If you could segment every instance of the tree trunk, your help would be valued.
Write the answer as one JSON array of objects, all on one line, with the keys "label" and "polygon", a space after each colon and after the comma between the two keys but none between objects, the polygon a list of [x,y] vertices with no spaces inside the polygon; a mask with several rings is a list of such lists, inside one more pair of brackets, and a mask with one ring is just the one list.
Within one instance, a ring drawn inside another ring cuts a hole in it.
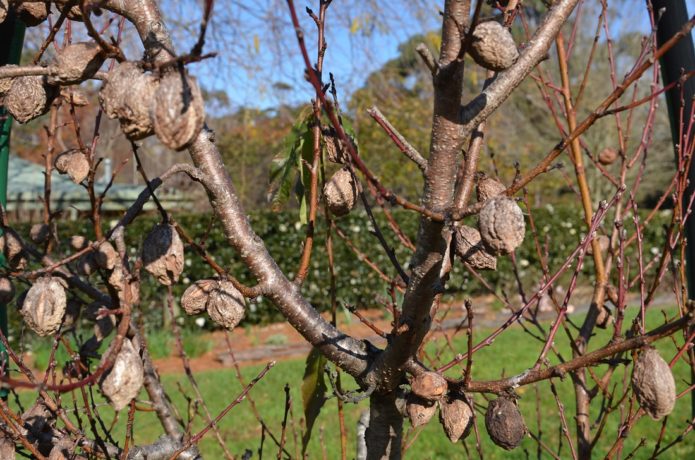
[{"label": "tree trunk", "polygon": [[401,459],[401,449],[403,417],[396,406],[396,392],[391,392],[386,394],[373,394],[370,399],[369,425],[366,431],[367,460],[388,459]]}]

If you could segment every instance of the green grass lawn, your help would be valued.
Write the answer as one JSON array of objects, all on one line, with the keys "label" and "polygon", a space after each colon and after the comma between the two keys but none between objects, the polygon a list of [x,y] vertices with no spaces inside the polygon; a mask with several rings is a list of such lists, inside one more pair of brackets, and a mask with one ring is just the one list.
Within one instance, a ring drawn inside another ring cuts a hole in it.
[{"label": "green grass lawn", "polygon": [[[286,448],[293,456],[301,447],[302,406],[300,389],[304,366],[303,360],[292,360],[278,363],[250,393],[267,425],[276,436],[280,437],[285,395],[282,386],[290,384],[292,399],[293,428],[288,429]],[[495,340],[493,345],[474,354],[474,379],[492,379],[521,372],[534,364],[541,347],[539,343],[516,325]],[[542,439],[543,443],[556,453],[561,436],[558,410],[547,381],[518,389],[521,411],[531,432]],[[247,449],[256,453],[261,445],[262,431],[246,400],[232,410],[220,423],[220,429],[230,451],[239,457]],[[435,417],[419,434],[405,456],[414,459],[444,459],[465,457],[465,448],[476,458],[474,433],[464,443],[450,444]],[[331,399],[326,404],[315,426],[308,452],[311,458],[337,458],[340,450],[336,399]],[[198,383],[213,416],[220,412],[242,389],[232,369],[196,374]],[[623,458],[644,438],[645,445],[633,458],[649,458],[662,425],[644,416],[636,425],[625,443]],[[164,376],[164,383],[184,419],[196,413],[194,394],[184,373]],[[491,443],[480,419],[479,428],[485,458],[518,458],[537,457],[538,444],[528,436],[515,451],[505,452]],[[668,418],[664,445],[678,436],[687,425],[690,413],[690,395],[677,401],[675,410]],[[136,414],[134,429],[136,444],[151,442],[162,433],[154,413],[140,412]],[[554,381],[563,403],[574,443],[574,402],[571,381],[567,378]],[[353,458],[355,450],[355,426],[361,412],[367,408],[367,402],[346,406],[345,416],[348,433],[348,458]],[[616,439],[620,408],[611,415],[604,429],[604,435],[596,447],[595,458],[602,458]],[[691,434],[659,458],[695,458],[695,436]],[[211,431],[199,444],[207,459],[223,458],[213,435]],[[688,367],[680,361],[674,369],[678,391],[685,389],[690,380]],[[123,412],[111,436],[122,445],[125,438],[125,420],[128,416]],[[675,354],[675,344],[669,339],[664,339],[657,346],[666,360]],[[113,411],[97,396],[98,410],[107,425],[114,419]],[[263,457],[273,459],[277,454],[277,446],[265,435]],[[564,357],[571,356],[564,334],[561,330],[555,344]],[[592,350],[607,342],[609,336],[606,331],[598,331],[591,343]],[[650,329],[664,322],[661,311],[651,311],[648,322]],[[245,380],[250,380],[264,367],[260,365],[242,368]],[[619,394],[629,378],[623,381],[622,366],[610,385],[617,385]],[[453,341],[458,350],[466,350],[466,337],[463,333]],[[196,415],[192,425],[192,432],[196,432],[204,426],[201,415]],[[601,401],[597,398],[591,412],[592,420],[596,419]],[[475,335],[476,341],[486,337],[490,330],[478,330]],[[31,401],[32,393],[24,390],[20,395],[23,402]],[[484,396],[475,395],[476,404],[486,405]],[[559,457],[571,458],[565,444]],[[63,395],[64,407],[70,407],[70,395]],[[445,344],[440,341],[430,344],[430,351]],[[460,374],[462,368],[456,368],[451,375]],[[82,423],[89,434],[88,425],[83,417]],[[545,452],[541,452],[542,458],[552,458]],[[679,335],[675,341],[680,345],[683,340]],[[626,320],[631,320],[634,313],[630,312]],[[551,355],[551,362],[557,362],[557,358]],[[627,403],[621,408],[627,410]]]}]

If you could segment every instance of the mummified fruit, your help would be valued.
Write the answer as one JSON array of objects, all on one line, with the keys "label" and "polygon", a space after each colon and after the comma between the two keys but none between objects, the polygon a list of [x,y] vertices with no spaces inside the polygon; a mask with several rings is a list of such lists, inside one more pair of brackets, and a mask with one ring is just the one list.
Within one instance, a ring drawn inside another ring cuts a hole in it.
[{"label": "mummified fruit", "polygon": [[6,108],[16,121],[23,124],[35,118],[44,114],[48,111],[53,100],[59,95],[59,91],[55,87],[48,85],[44,76],[22,76],[13,78],[11,86],[6,95],[4,101]]},{"label": "mummified fruit", "polygon": [[485,423],[488,434],[494,443],[507,450],[511,450],[515,448],[519,445],[526,434],[527,430],[522,416],[515,402],[507,398],[501,397],[489,403],[485,418]]},{"label": "mummified fruit", "polygon": [[599,163],[603,165],[609,165],[615,162],[618,158],[618,153],[614,148],[606,147],[599,153],[598,158]]},{"label": "mummified fruit", "polygon": [[671,369],[655,349],[648,348],[642,351],[634,365],[632,380],[632,386],[640,405],[652,419],[657,420],[671,413],[675,405],[676,393],[675,383]]},{"label": "mummified fruit", "polygon": [[[15,444],[12,438],[7,434],[1,431],[0,436],[0,458],[7,460],[16,460],[15,448]],[[0,24],[3,18],[2,15],[2,1],[0,1]]]},{"label": "mummified fruit", "polygon": [[427,424],[431,419],[435,413],[437,407],[436,402],[424,400],[411,393],[407,396],[406,403],[406,410],[412,426],[415,428]]},{"label": "mummified fruit", "polygon": [[157,81],[151,74],[145,73],[143,69],[133,62],[125,62],[120,64],[109,73],[105,82],[99,93],[99,99],[102,107],[109,118],[118,119],[125,135],[132,140],[137,140],[145,138],[153,133],[152,123],[150,117],[150,110],[153,105],[155,93],[157,89]]},{"label": "mummified fruit", "polygon": [[234,329],[244,317],[245,309],[245,300],[242,294],[235,288],[230,281],[220,280],[211,292],[210,292],[206,306],[208,314],[213,321],[219,325],[229,330]]},{"label": "mummified fruit", "polygon": [[112,367],[105,375],[100,384],[103,393],[116,411],[120,411],[130,403],[138,394],[144,379],[144,369],[138,351],[129,339],[123,339],[123,343]]},{"label": "mummified fruit", "polygon": [[78,84],[94,76],[104,62],[105,57],[99,45],[93,42],[81,42],[68,45],[57,53],[56,62],[52,65],[55,73],[48,78],[48,83],[56,85],[71,85]]},{"label": "mummified fruit", "polygon": [[178,280],[184,265],[183,244],[173,225],[163,223],[155,226],[145,239],[143,244],[142,257],[144,268],[150,273],[163,285],[170,285]]},{"label": "mummified fruit", "polygon": [[75,184],[79,184],[88,177],[90,170],[89,162],[85,154],[78,150],[74,149],[65,152],[61,154],[56,158],[55,163],[56,170],[62,174],[67,174]]},{"label": "mummified fruit", "polygon": [[26,254],[22,240],[16,232],[9,228],[4,228],[4,234],[0,238],[0,251],[2,251],[9,266],[14,269],[21,270],[25,268],[27,263]]},{"label": "mummified fruit", "polygon": [[84,254],[78,259],[76,263],[77,269],[78,274],[85,276],[89,276],[95,272],[98,268],[96,262],[94,254],[91,252],[87,252],[89,253]]},{"label": "mummified fruit", "polygon": [[334,128],[330,128],[324,129],[322,133],[328,160],[334,163],[345,164],[349,160],[350,155],[345,144],[338,136]]},{"label": "mummified fruit", "polygon": [[479,215],[479,227],[481,236],[485,245],[495,253],[500,254],[507,254],[513,251],[523,242],[525,231],[525,225],[523,213],[514,200],[504,197],[498,197],[486,201]]},{"label": "mummified fruit", "polygon": [[[78,21],[82,21],[83,19],[81,10],[79,4],[76,4],[73,0],[73,4],[67,12],[66,17],[71,20]],[[55,4],[59,11],[63,12],[68,6],[71,0],[55,0]],[[90,6],[94,9],[95,4]]]},{"label": "mummified fruit", "polygon": [[472,425],[473,415],[471,408],[462,396],[456,395],[448,395],[440,401],[440,407],[439,420],[444,430],[451,442],[456,442],[467,436]]},{"label": "mummified fruit", "polygon": [[473,32],[472,42],[468,50],[468,52],[477,64],[489,70],[498,71],[502,71],[510,67],[516,60],[519,54],[516,45],[510,32],[502,25],[495,21],[489,21],[477,24]]},{"label": "mummified fruit", "polygon": [[198,280],[186,289],[181,299],[181,305],[188,315],[193,315],[198,314],[205,311],[211,291],[218,285],[218,280],[210,279],[204,279],[202,280]]},{"label": "mummified fruit", "polygon": [[60,327],[66,308],[67,300],[63,282],[57,278],[48,276],[37,279],[27,293],[22,305],[20,312],[28,326],[40,336],[46,336],[57,332]]},{"label": "mummified fruit", "polygon": [[446,393],[448,386],[446,379],[441,375],[435,372],[422,372],[413,379],[411,383],[411,389],[413,393],[419,397],[430,401],[434,401],[438,400]]},{"label": "mummified fruit", "polygon": [[[9,7],[9,1],[7,0],[0,0],[0,23],[4,22],[5,19],[8,13]],[[0,97],[1,95],[1,90],[0,92]]]},{"label": "mummified fruit", "polygon": [[27,1],[15,1],[14,4],[15,11],[20,20],[26,25],[30,27],[37,26],[46,20],[50,9],[49,6],[49,2],[45,0],[29,0]]},{"label": "mummified fruit", "polygon": [[43,244],[49,239],[50,235],[50,227],[46,224],[41,223],[37,223],[32,226],[30,230],[30,238],[34,243],[39,244]]},{"label": "mummified fruit", "polygon": [[343,216],[347,214],[354,208],[358,194],[356,184],[350,171],[346,168],[342,168],[334,174],[324,187],[324,195],[329,209],[335,216]]},{"label": "mummified fruit", "polygon": [[86,248],[89,243],[89,241],[85,236],[79,235],[73,235],[70,239],[70,245],[73,249],[78,251],[83,249]]},{"label": "mummified fruit", "polygon": [[15,293],[15,289],[13,284],[9,277],[1,276],[0,279],[0,303],[5,304],[9,303],[14,297]]},{"label": "mummified fruit", "polygon": [[162,143],[173,150],[181,150],[187,147],[198,135],[204,124],[204,104],[201,92],[196,80],[183,72],[168,72],[160,81],[154,99],[154,103],[151,107],[151,117],[155,133]]},{"label": "mummified fruit", "polygon": [[95,261],[97,266],[102,269],[109,270],[113,270],[118,260],[119,256],[117,252],[111,243],[107,242],[103,242],[98,248],[94,254]]},{"label": "mummified fruit", "polygon": [[479,270],[496,270],[497,258],[488,252],[481,240],[480,232],[474,228],[468,226],[462,225],[457,230],[455,234],[456,253],[463,261],[467,263],[473,268]]},{"label": "mummified fruit", "polygon": [[[0,78],[0,99],[7,93],[8,93],[11,87],[14,77],[7,77],[3,78]],[[8,64],[2,67],[5,68],[15,68],[19,66],[12,64]]]},{"label": "mummified fruit", "polygon": [[500,182],[483,174],[478,179],[476,188],[477,196],[479,202],[483,202],[489,199],[503,194],[506,189],[506,187]]}]

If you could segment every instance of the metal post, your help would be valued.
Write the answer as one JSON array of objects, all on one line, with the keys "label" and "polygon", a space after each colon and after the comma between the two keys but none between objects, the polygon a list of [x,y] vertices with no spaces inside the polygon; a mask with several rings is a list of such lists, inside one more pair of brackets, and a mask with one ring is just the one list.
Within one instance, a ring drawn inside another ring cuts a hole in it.
[{"label": "metal post", "polygon": [[[3,45],[0,49],[0,66],[19,63],[24,39],[25,26],[10,12],[0,27],[0,41]],[[8,166],[10,150],[10,136],[12,119],[6,112],[4,107],[0,106],[0,202],[5,209],[7,202],[7,192]],[[7,305],[0,303],[0,328],[5,337],[8,337]],[[0,341],[0,361],[6,369],[7,363],[7,351]],[[5,388],[1,388],[0,395],[3,399],[7,397],[9,391]],[[0,253],[0,266],[5,264],[4,256]]]}]

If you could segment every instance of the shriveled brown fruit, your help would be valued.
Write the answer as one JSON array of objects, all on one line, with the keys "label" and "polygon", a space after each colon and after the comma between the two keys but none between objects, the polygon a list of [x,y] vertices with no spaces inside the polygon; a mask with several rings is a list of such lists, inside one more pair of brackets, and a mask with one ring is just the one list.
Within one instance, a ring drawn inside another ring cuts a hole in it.
[{"label": "shriveled brown fruit", "polygon": [[406,410],[412,426],[415,428],[427,424],[435,414],[437,406],[436,402],[426,400],[418,397],[410,392],[406,400]]},{"label": "shriveled brown fruit", "polygon": [[423,372],[414,377],[411,383],[411,389],[414,394],[423,399],[431,401],[437,401],[447,392],[448,384],[446,380],[442,375],[435,372],[427,371],[429,372]]},{"label": "shriveled brown fruit", "polygon": [[243,318],[245,313],[245,300],[243,295],[235,288],[231,282],[221,279],[210,293],[206,307],[208,314],[213,321],[219,325],[229,330],[233,330]]},{"label": "shriveled brown fruit", "polygon": [[478,178],[476,186],[477,198],[479,202],[483,202],[489,199],[503,194],[506,188],[502,183],[492,178],[483,174]]},{"label": "shriveled brown fruit", "polygon": [[195,282],[186,289],[181,299],[181,305],[188,315],[193,315],[198,314],[205,311],[210,294],[218,285],[218,280],[212,279],[203,279]]},{"label": "shriveled brown fruit", "polygon": [[37,223],[32,226],[30,230],[30,239],[36,244],[43,244],[49,239],[50,235],[50,227],[46,224],[41,223]]},{"label": "shriveled brown fruit", "polygon": [[90,170],[89,162],[86,155],[78,150],[74,149],[65,152],[61,154],[56,158],[55,163],[56,170],[62,174],[67,174],[75,184],[79,184],[88,177]]},{"label": "shriveled brown fruit", "polygon": [[78,84],[94,76],[105,60],[105,56],[99,45],[94,42],[81,42],[68,45],[57,52],[56,61],[52,66],[55,73],[48,77],[48,83],[56,85],[71,85]]},{"label": "shriveled brown fruit", "polygon": [[647,348],[641,352],[634,366],[632,378],[632,387],[637,397],[639,404],[652,419],[658,420],[671,413],[675,405],[676,391],[674,377],[668,364],[654,348]]},{"label": "shriveled brown fruit", "polygon": [[457,442],[467,436],[472,426],[473,416],[471,408],[462,396],[449,394],[440,401],[440,405],[439,420],[446,434],[451,442]]},{"label": "shriveled brown fruit", "polygon": [[97,250],[94,254],[95,261],[97,266],[102,269],[109,270],[113,270],[118,260],[119,255],[111,243],[105,242],[99,246]]},{"label": "shriveled brown fruit", "polygon": [[511,450],[517,447],[521,442],[526,434],[527,430],[522,416],[515,402],[510,399],[503,397],[494,400],[489,403],[485,418],[485,423],[486,429],[492,441],[497,445],[507,450]]},{"label": "shriveled brown fruit", "polygon": [[[16,460],[15,449],[15,444],[11,437],[4,432],[0,432],[0,458],[4,460]],[[0,24],[2,21],[2,6],[0,5]],[[0,4],[3,3],[0,0]]]},{"label": "shriveled brown fruit", "polygon": [[63,281],[53,277],[48,276],[37,279],[28,291],[22,305],[20,312],[28,326],[40,336],[45,336],[53,334],[59,330],[66,308],[67,300],[65,291]]},{"label": "shriveled brown fruit", "polygon": [[[11,87],[14,77],[8,77],[4,78],[0,78],[0,98],[6,95]],[[19,66],[13,64],[9,64],[2,67],[6,69],[12,68],[16,68]]]},{"label": "shriveled brown fruit", "polygon": [[334,163],[345,164],[349,159],[350,155],[346,146],[342,140],[338,136],[334,128],[330,127],[323,130],[322,134],[328,160]]},{"label": "shriveled brown fruit", "polygon": [[122,130],[127,137],[132,140],[140,140],[154,133],[150,115],[150,110],[154,103],[154,99],[158,84],[155,78],[133,62],[124,62],[117,65],[108,75],[99,93],[100,104],[109,118],[118,119]]},{"label": "shriveled brown fruit", "polygon": [[497,259],[494,255],[489,253],[482,242],[480,233],[476,228],[463,225],[457,229],[455,235],[456,253],[463,261],[467,263],[473,268],[479,270],[496,270]]},{"label": "shriveled brown fruit", "polygon": [[468,52],[477,64],[489,70],[498,71],[502,71],[508,68],[515,62],[519,55],[516,44],[509,30],[499,23],[495,21],[487,21],[476,25],[472,37],[472,42],[468,50]]},{"label": "shriveled brown fruit", "polygon": [[[115,411],[119,411],[126,407],[138,394],[143,383],[144,377],[144,369],[138,351],[129,339],[124,339],[120,350],[111,369],[107,371],[100,383],[101,390],[111,404]],[[104,357],[108,356],[108,352]]]},{"label": "shriveled brown fruit", "polygon": [[523,241],[525,233],[525,223],[523,214],[520,208],[514,200],[504,197],[498,197],[487,200],[484,204],[479,215],[479,228],[481,236],[485,246],[497,254],[508,254],[515,250]]},{"label": "shriveled brown fruit", "polygon": [[89,252],[79,257],[76,263],[77,269],[78,274],[85,276],[89,276],[95,272],[96,272],[98,267],[96,261],[94,253]]},{"label": "shriveled brown fruit", "polygon": [[66,103],[74,105],[76,107],[83,107],[89,105],[89,101],[87,96],[85,92],[76,87],[61,87],[60,92],[60,96]]},{"label": "shriveled brown fruit", "polygon": [[346,168],[342,168],[333,175],[329,181],[325,184],[323,192],[329,209],[333,214],[339,217],[348,214],[354,208],[358,194],[356,184],[350,171]]},{"label": "shriveled brown fruit", "polygon": [[[68,8],[66,15],[67,18],[74,21],[83,21],[82,13],[79,4],[79,0],[76,2],[73,0],[55,0],[56,6],[61,13],[67,8]],[[72,6],[68,6],[71,4],[72,2]]]},{"label": "shriveled brown fruit", "polygon": [[0,303],[5,304],[9,303],[14,297],[15,293],[15,289],[13,284],[10,278],[4,276],[0,276]]},{"label": "shriveled brown fruit", "polygon": [[142,252],[142,259],[145,269],[154,276],[162,285],[170,285],[177,281],[183,270],[184,262],[184,252],[183,244],[173,225],[162,223],[156,225],[150,232],[144,240]]},{"label": "shriveled brown fruit", "polygon": [[[0,23],[4,22],[5,19],[9,11],[9,0],[0,0]],[[2,94],[0,90],[0,98]]]},{"label": "shriveled brown fruit", "polygon": [[73,249],[78,251],[83,249],[86,248],[89,243],[89,241],[85,236],[79,235],[73,235],[70,239],[70,245]]},{"label": "shriveled brown fruit", "polygon": [[50,9],[48,1],[40,0],[32,0],[20,2],[16,0],[13,3],[15,12],[19,18],[26,26],[31,27],[37,26],[47,19]]},{"label": "shriveled brown fruit", "polygon": [[173,150],[181,150],[187,147],[199,134],[204,124],[204,105],[202,94],[195,78],[189,76],[184,72],[173,71],[166,74],[160,81],[154,99],[154,103],[151,107],[151,116],[155,133],[162,143]]},{"label": "shriveled brown fruit", "polygon": [[618,153],[614,148],[607,147],[602,150],[599,154],[598,159],[599,163],[603,165],[609,165],[615,162],[618,158]]},{"label": "shriveled brown fruit", "polygon": [[22,240],[16,232],[12,229],[6,228],[3,235],[0,238],[0,251],[2,251],[9,266],[14,269],[19,270],[23,270],[27,264],[26,254]]},{"label": "shriveled brown fruit", "polygon": [[52,102],[59,94],[59,89],[46,83],[46,77],[42,76],[22,76],[13,78],[12,83],[4,99],[4,103],[7,110],[14,118],[18,122],[23,124],[46,113],[49,109]]}]

